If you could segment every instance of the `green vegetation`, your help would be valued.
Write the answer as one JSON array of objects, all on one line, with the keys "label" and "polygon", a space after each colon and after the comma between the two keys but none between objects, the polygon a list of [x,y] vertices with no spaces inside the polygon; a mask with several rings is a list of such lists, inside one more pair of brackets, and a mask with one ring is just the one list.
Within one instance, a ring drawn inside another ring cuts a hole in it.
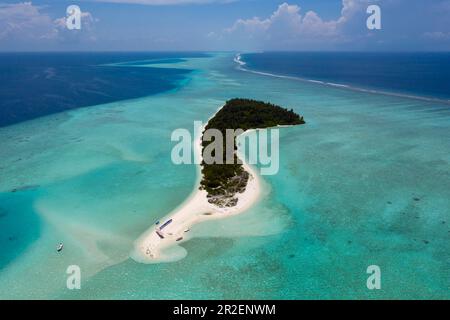
[{"label": "green vegetation", "polygon": [[[226,102],[224,106],[208,123],[205,129],[219,129],[225,138],[226,129],[241,129],[245,131],[251,129],[260,129],[278,126],[279,125],[299,125],[305,123],[304,119],[294,112],[273,104],[247,99],[233,99]],[[236,205],[237,201],[236,194],[245,191],[246,186],[250,175],[243,168],[239,162],[235,153],[234,155],[235,159],[234,164],[210,164],[202,163],[202,170],[203,178],[200,188],[208,192],[208,201],[217,205],[230,207]],[[223,159],[226,159],[226,149],[225,145],[226,141],[223,141]],[[213,142],[203,141],[203,153],[206,146]],[[236,142],[234,139],[234,150],[236,150]]]}]

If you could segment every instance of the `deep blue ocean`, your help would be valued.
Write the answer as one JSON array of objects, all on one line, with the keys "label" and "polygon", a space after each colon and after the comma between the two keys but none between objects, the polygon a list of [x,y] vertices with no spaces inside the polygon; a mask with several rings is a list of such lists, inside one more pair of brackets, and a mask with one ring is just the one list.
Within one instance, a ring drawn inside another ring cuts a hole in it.
[{"label": "deep blue ocean", "polygon": [[279,75],[284,75],[298,77],[304,79],[320,81],[334,84],[351,86],[357,88],[424,97],[442,99],[446,100],[450,99],[450,53],[372,53],[300,52],[267,52],[261,53],[242,54],[242,61],[246,62],[246,67],[252,70]]},{"label": "deep blue ocean", "polygon": [[[155,94],[176,88],[179,81],[183,79],[190,70],[151,68],[139,68],[133,67],[140,62],[151,60],[167,63],[179,61],[180,57],[200,57],[206,55],[198,53],[0,53],[0,127],[75,108],[95,105]],[[111,67],[106,64],[127,62],[123,68]]]},{"label": "deep blue ocean", "polygon": [[[153,68],[135,68],[144,61],[148,63],[175,63],[185,58],[206,56],[202,53],[164,53],[0,53],[0,127],[71,109],[136,98],[159,93],[177,88],[179,81],[183,80],[190,70]],[[269,52],[245,54],[241,56],[248,69],[280,75],[285,75],[366,89],[448,100],[450,96],[450,53],[316,53]],[[112,67],[107,64],[122,63],[122,68]]]}]

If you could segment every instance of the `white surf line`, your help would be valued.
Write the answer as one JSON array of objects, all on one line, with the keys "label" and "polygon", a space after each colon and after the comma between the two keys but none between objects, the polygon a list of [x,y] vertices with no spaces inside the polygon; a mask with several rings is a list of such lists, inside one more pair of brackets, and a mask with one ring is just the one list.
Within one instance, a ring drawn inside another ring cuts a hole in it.
[{"label": "white surf line", "polygon": [[450,104],[450,99],[447,100],[439,98],[427,97],[414,95],[403,93],[399,93],[380,90],[371,89],[367,89],[345,84],[340,84],[310,79],[294,76],[282,75],[259,71],[249,69],[243,66],[247,65],[242,59],[241,54],[238,54],[233,60],[238,64],[237,69],[242,71],[264,76],[279,78],[312,83],[329,87],[340,88],[340,89],[349,90],[377,95],[381,95],[395,97],[404,98],[429,102],[448,104]]},{"label": "white surf line", "polygon": [[[190,230],[193,225],[202,221],[225,218],[242,213],[248,209],[257,202],[261,194],[261,189],[260,178],[253,168],[242,159],[243,167],[249,174],[249,179],[244,192],[236,194],[238,201],[236,205],[232,207],[221,208],[208,202],[207,191],[203,190],[199,190],[200,182],[202,177],[200,169],[195,189],[189,198],[177,209],[162,219],[145,232],[136,242],[131,257],[135,260],[142,263],[152,263],[173,262],[182,259],[187,254],[185,250],[177,245],[192,238]],[[202,139],[203,127],[197,135],[194,152],[202,159]],[[221,110],[221,106],[216,113]]]}]

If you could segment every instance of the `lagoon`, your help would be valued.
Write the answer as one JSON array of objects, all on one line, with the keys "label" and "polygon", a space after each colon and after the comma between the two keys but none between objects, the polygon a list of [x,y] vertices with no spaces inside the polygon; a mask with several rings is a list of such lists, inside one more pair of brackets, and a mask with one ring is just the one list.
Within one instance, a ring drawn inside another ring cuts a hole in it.
[{"label": "lagoon", "polygon": [[[66,111],[0,128],[1,159],[0,178],[1,245],[0,298],[115,299],[328,299],[448,298],[450,221],[450,112],[446,103],[357,91],[242,71],[234,61],[235,53],[211,53],[207,56],[135,65],[141,70],[165,69],[190,70],[176,88],[154,94]],[[263,177],[262,200],[241,215],[194,225],[192,239],[183,244],[184,258],[175,262],[149,265],[139,263],[130,258],[134,241],[156,221],[182,204],[190,195],[197,179],[196,165],[176,166],[171,161],[171,133],[178,128],[191,129],[194,121],[207,121],[224,102],[234,96],[269,101],[292,109],[309,120],[306,126],[280,129],[280,173]],[[83,274],[81,290],[68,290],[65,286],[67,265],[79,265]],[[366,268],[371,265],[381,266],[383,290],[368,290]],[[62,241],[65,245],[62,254],[55,254],[54,245]]]}]

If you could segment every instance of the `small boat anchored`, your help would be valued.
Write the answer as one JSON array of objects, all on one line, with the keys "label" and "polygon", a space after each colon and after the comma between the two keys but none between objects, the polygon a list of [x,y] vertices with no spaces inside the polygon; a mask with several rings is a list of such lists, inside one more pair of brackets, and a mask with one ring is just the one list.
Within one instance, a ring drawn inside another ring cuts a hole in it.
[{"label": "small boat anchored", "polygon": [[59,243],[57,247],[56,248],[57,252],[61,252],[62,251],[64,247],[63,243]]}]

